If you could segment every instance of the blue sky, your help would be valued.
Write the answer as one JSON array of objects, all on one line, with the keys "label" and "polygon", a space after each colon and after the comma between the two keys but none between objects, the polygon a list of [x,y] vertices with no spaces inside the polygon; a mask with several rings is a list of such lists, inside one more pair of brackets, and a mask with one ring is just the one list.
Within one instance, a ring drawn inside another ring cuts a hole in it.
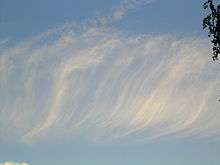
[{"label": "blue sky", "polygon": [[[91,1],[83,0],[82,1],[68,0],[61,1],[57,0],[52,1],[50,0],[41,0],[37,1],[31,0],[13,1],[7,1],[1,0],[1,36],[6,37],[25,37],[37,34],[47,30],[48,28],[52,28],[66,22],[80,22],[94,17],[98,14],[102,14],[106,15],[111,9],[120,4],[119,0],[102,1],[100,0]],[[121,29],[136,33],[172,33],[184,35],[185,34],[190,35],[202,35],[201,30],[202,8],[201,9],[202,0],[193,1],[187,0],[184,1],[180,0],[174,0],[164,1],[156,0],[156,1],[148,5],[143,6],[138,9],[132,10],[126,14],[126,18],[120,21],[117,21],[110,25]]]},{"label": "blue sky", "polygon": [[220,161],[219,155],[220,151],[220,124],[219,120],[220,114],[218,101],[220,90],[219,65],[211,60],[211,46],[205,32],[201,28],[201,21],[203,17],[202,0],[170,0],[166,1],[158,0],[95,0],[91,1],[85,0],[78,1],[72,0],[22,0],[18,1],[0,0],[0,165],[56,165],[65,164],[88,165],[111,165],[115,164],[160,165],[218,165]]}]

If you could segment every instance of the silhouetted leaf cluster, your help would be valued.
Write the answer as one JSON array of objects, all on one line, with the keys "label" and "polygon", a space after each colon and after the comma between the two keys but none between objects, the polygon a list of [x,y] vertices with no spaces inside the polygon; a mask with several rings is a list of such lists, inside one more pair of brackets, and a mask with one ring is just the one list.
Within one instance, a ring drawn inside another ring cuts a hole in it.
[{"label": "silhouetted leaf cluster", "polygon": [[213,5],[213,0],[209,0],[203,4],[203,8],[206,9],[208,9],[209,8],[211,12],[203,19],[203,29],[208,29],[209,33],[208,36],[212,38],[211,41],[213,44],[213,57],[212,57],[214,61],[219,59],[220,51],[220,6],[219,4],[216,8],[214,4]]}]

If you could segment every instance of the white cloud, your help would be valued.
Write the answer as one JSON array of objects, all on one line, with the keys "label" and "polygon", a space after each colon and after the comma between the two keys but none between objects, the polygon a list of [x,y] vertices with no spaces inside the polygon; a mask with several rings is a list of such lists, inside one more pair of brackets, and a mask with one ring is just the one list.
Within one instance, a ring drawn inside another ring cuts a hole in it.
[{"label": "white cloud", "polygon": [[18,163],[10,161],[2,163],[0,163],[0,165],[30,165],[27,163],[23,163],[25,162],[21,163]]},{"label": "white cloud", "polygon": [[19,43],[14,47],[5,49],[0,56],[0,138],[6,140],[10,138],[27,141],[39,140],[49,137],[50,139],[83,137],[87,139],[104,141],[109,140],[129,139],[133,141],[146,141],[146,139],[168,136],[193,137],[201,137],[205,136],[212,137],[219,135],[220,127],[219,119],[220,115],[218,99],[219,73],[220,66],[212,62],[208,55],[210,50],[208,42],[202,39],[184,38],[180,39],[164,36],[126,36],[103,29],[90,29],[81,33],[75,33],[72,28],[71,32],[55,31],[45,37]]},{"label": "white cloud", "polygon": [[88,20],[83,23],[87,25],[85,26],[93,26],[108,25],[116,21],[122,20],[126,15],[129,11],[134,10],[141,7],[151,3],[155,1],[156,0],[122,0],[118,5],[114,7],[106,14],[100,14],[95,17],[96,18],[90,19]]},{"label": "white cloud", "polygon": [[155,0],[123,0],[118,6],[114,8],[112,16],[113,21],[114,20],[118,20],[122,19],[129,10],[135,9],[141,6],[143,6],[147,4],[151,3]]}]

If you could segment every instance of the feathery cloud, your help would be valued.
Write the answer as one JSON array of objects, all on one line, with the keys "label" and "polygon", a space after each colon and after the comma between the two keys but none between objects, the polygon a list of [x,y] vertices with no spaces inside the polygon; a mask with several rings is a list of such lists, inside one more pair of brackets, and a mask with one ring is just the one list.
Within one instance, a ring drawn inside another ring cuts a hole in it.
[{"label": "feathery cloud", "polygon": [[91,28],[81,33],[74,33],[74,30],[64,32],[56,31],[49,34],[45,37],[21,42],[14,47],[6,48],[0,52],[0,139],[6,139],[15,138],[26,142],[49,138],[53,139],[83,137],[90,140],[98,140],[102,141],[126,139],[144,142],[148,139],[167,136],[192,137],[214,137],[220,133],[220,124],[219,120],[220,114],[217,100],[219,91],[216,89],[219,85],[219,66],[212,63],[207,55],[210,48],[207,41],[199,38],[186,38],[178,39],[174,37],[162,36],[127,36],[104,29]]},{"label": "feathery cloud", "polygon": [[30,165],[27,163],[23,163],[25,162],[21,163],[18,163],[10,161],[2,163],[0,163],[0,165]]},{"label": "feathery cloud", "polygon": [[108,25],[114,22],[122,20],[126,15],[129,11],[134,10],[141,7],[151,3],[155,1],[156,0],[122,0],[118,5],[114,7],[106,14],[102,14],[96,15],[96,17],[92,19],[90,19],[84,22],[85,25],[86,23],[86,26],[90,25],[97,26],[104,25]]}]

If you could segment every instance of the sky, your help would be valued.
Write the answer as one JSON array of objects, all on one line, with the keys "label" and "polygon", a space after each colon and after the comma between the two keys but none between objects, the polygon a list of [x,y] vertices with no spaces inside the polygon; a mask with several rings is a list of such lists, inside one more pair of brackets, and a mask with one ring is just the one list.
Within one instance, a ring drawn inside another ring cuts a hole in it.
[{"label": "sky", "polygon": [[158,0],[83,0],[79,1],[73,0],[21,0],[17,1],[5,0],[0,0],[0,165],[58,165],[62,164],[93,165],[133,164],[144,165],[186,165],[218,165],[220,161],[220,120],[219,103],[220,91],[219,64],[211,59],[211,45],[205,31],[202,30],[202,19],[204,15],[202,8],[202,0],[170,0],[166,1]]}]

